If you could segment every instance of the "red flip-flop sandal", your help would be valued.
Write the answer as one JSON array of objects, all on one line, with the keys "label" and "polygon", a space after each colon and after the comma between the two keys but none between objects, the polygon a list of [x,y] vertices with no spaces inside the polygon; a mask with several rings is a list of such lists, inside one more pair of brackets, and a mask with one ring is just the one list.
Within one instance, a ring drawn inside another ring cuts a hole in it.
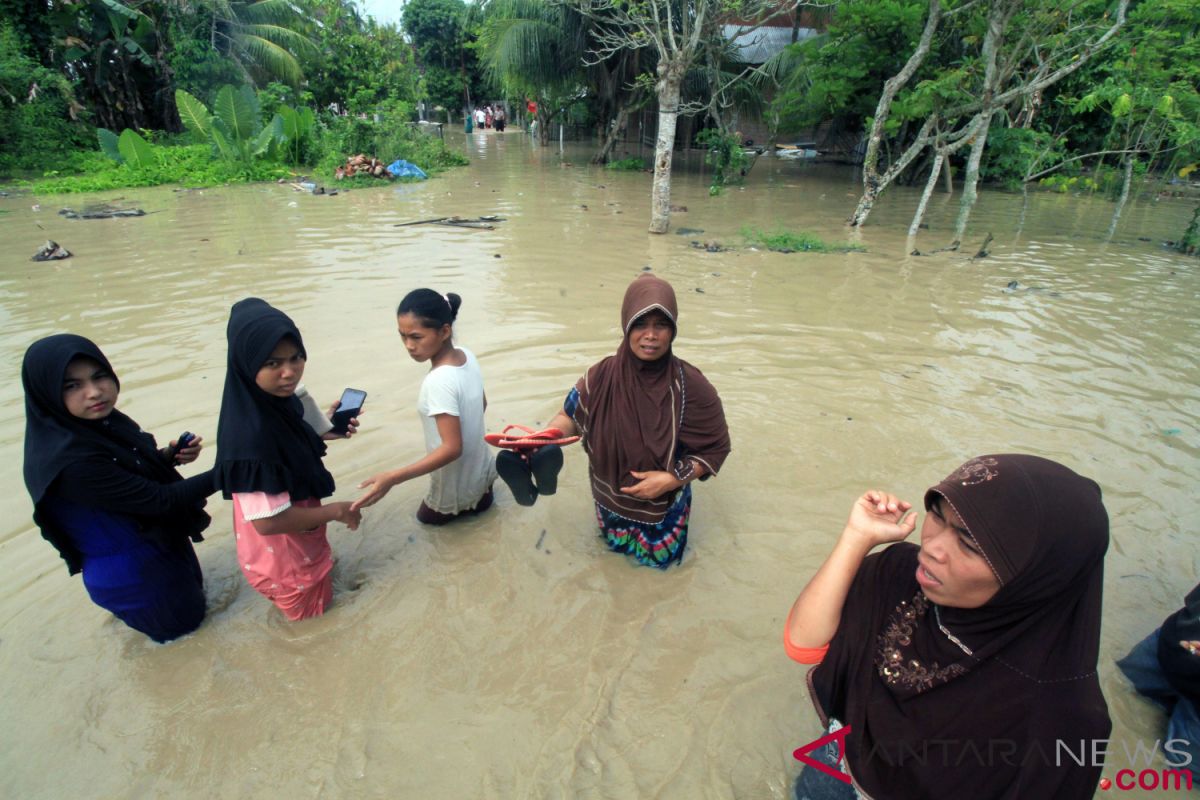
[{"label": "red flip-flop sandal", "polygon": [[[556,428],[547,428],[539,431],[535,431],[525,426],[512,424],[508,426],[500,433],[485,433],[485,440],[488,444],[501,448],[519,451],[536,449],[551,444],[560,445],[568,445],[579,440],[580,436],[564,436],[562,431]],[[525,434],[510,434],[514,429]]]}]

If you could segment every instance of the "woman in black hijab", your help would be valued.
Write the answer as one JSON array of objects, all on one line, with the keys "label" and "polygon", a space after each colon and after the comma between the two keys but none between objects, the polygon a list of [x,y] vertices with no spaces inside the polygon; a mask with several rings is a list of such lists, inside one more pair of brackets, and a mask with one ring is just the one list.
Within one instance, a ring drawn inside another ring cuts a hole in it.
[{"label": "woman in black hijab", "polygon": [[[832,743],[844,746],[821,754],[797,750],[799,760],[816,757],[823,767],[806,766],[797,785],[797,798],[877,797],[904,800],[1049,798],[1079,800],[1093,797],[1103,764],[1093,761],[1112,727],[1097,676],[1104,555],[1108,544],[1108,519],[1097,484],[1058,463],[1031,455],[1001,454],[975,457],[925,493],[920,546],[902,542],[916,527],[910,504],[884,492],[870,491],[859,498],[832,553],[795,602],[785,629],[785,645],[794,660],[818,664],[809,673],[809,690]],[[874,546],[901,541],[869,556]]]},{"label": "woman in black hijab", "polygon": [[198,628],[206,612],[202,576],[191,542],[200,540],[211,519],[203,510],[206,496],[216,491],[211,470],[184,480],[173,466],[194,461],[201,450],[200,437],[177,452],[175,440],[167,450],[158,451],[154,438],[115,407],[121,384],[107,359],[92,341],[74,334],[59,334],[36,341],[25,353],[22,369],[26,411],[24,478],[34,505],[34,521],[65,561],[71,575],[82,571],[84,584],[94,602],[155,641],[166,642]]},{"label": "woman in black hijab", "polygon": [[350,437],[358,425],[355,418],[346,434],[331,433],[332,426],[300,384],[308,358],[299,330],[287,315],[258,298],[247,298],[233,305],[227,329],[228,349],[227,371],[217,435],[216,484],[233,503],[234,525],[239,561],[248,582],[293,621],[322,615],[332,599],[332,553],[326,537],[326,523],[336,521],[356,530],[362,515],[346,501],[321,504],[335,489],[334,479],[322,464],[326,439]]}]

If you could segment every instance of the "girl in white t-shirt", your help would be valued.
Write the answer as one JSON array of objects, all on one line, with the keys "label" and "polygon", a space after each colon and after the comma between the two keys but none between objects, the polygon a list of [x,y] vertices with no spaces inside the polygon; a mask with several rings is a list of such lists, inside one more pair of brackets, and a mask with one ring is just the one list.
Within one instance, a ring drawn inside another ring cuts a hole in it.
[{"label": "girl in white t-shirt", "polygon": [[426,455],[409,465],[378,474],[359,485],[370,489],[353,503],[354,511],[380,501],[394,485],[431,473],[431,487],[416,514],[420,522],[440,526],[461,515],[481,513],[493,504],[492,484],[496,476],[494,458],[484,442],[484,413],[486,401],[481,370],[475,356],[465,348],[453,346],[452,327],[462,300],[457,294],[443,295],[425,287],[408,293],[397,308],[398,331],[409,354],[416,362],[429,362],[432,368],[421,384],[417,408],[425,431]]}]

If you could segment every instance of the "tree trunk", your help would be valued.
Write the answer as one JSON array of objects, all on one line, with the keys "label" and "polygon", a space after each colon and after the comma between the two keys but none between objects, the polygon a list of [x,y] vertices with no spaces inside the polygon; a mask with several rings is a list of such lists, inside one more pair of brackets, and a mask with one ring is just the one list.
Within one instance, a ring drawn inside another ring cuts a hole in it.
[{"label": "tree trunk", "polygon": [[671,168],[676,125],[678,114],[682,80],[686,65],[683,61],[659,63],[658,70],[657,93],[659,106],[658,125],[654,162],[654,173],[649,233],[665,234],[669,228]]},{"label": "tree trunk", "polygon": [[899,73],[886,81],[877,105],[866,147],[863,164],[863,178],[864,192],[851,222],[855,226],[861,225],[865,220],[878,195],[887,185],[878,175],[878,157],[892,103],[896,95],[918,69],[930,50],[932,39],[940,21],[941,9],[939,0],[930,0],[929,15],[918,46]]},{"label": "tree trunk", "polygon": [[620,131],[626,126],[628,117],[628,107],[624,102],[620,102],[613,124],[608,129],[604,143],[601,148],[591,159],[592,164],[605,164],[610,160],[611,153],[620,137]]},{"label": "tree trunk", "polygon": [[929,176],[916,211],[913,218],[908,231],[908,236],[915,236],[918,231],[928,203],[942,168],[945,156],[940,149],[934,159]]},{"label": "tree trunk", "polygon": [[1122,189],[1116,204],[1112,218],[1106,235],[1110,239],[1114,235],[1125,204],[1128,199],[1132,182],[1134,162],[1134,157],[1130,155],[1126,155],[1124,161],[1124,175]]},{"label": "tree trunk", "polygon": [[930,142],[930,132],[936,120],[936,116],[930,116],[923,125],[914,142],[888,169],[883,175],[872,175],[869,181],[864,174],[865,185],[863,193],[849,224],[855,228],[864,224],[872,209],[879,195],[911,162]]},{"label": "tree trunk", "polygon": [[986,146],[992,112],[986,111],[979,114],[979,126],[972,143],[963,180],[963,193],[956,225],[954,247],[960,244],[965,231],[970,214],[977,199],[977,188],[981,159]]}]

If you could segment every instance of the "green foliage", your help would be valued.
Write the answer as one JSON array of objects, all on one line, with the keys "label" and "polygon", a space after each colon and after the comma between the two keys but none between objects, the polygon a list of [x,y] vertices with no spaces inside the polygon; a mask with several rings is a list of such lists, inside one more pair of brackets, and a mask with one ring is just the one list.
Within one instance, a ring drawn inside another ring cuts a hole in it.
[{"label": "green foliage", "polygon": [[980,173],[984,179],[1001,184],[1010,189],[1017,189],[1034,173],[1060,164],[1065,157],[1065,141],[1045,132],[1024,128],[994,127],[989,135]]},{"label": "green foliage", "polygon": [[648,168],[646,163],[642,158],[636,157],[627,157],[629,158],[611,161],[606,164],[606,169],[617,171],[642,171]]},{"label": "green foliage", "polygon": [[[246,168],[259,158],[275,159],[277,148],[287,140],[282,116],[278,113],[264,126],[261,120],[258,100],[253,90],[245,86],[238,88],[228,85],[218,91],[213,115],[196,99],[183,90],[176,90],[176,100],[182,120],[197,139],[210,141],[213,152],[226,161],[237,162]],[[292,130],[299,131],[299,122]]]},{"label": "green foliage", "polygon": [[748,160],[742,148],[738,137],[715,128],[702,130],[696,137],[697,143],[708,148],[706,162],[714,169],[713,178],[709,193],[714,196],[720,193],[726,185],[741,182],[744,175],[743,171]]},{"label": "green foliage", "polygon": [[103,153],[117,163],[124,163],[124,156],[121,154],[119,146],[119,138],[116,134],[109,130],[104,128],[97,128],[97,135],[100,147]]},{"label": "green foliage", "polygon": [[276,180],[289,174],[287,169],[277,164],[262,162],[246,165],[213,159],[207,144],[155,148],[156,161],[148,167],[136,169],[127,164],[117,164],[99,152],[78,155],[71,160],[70,169],[81,174],[63,175],[66,169],[49,171],[41,179],[20,182],[35,193],[73,193],[103,191],[121,188],[176,184],[196,187],[255,181]]},{"label": "green foliage", "polygon": [[[832,119],[838,126],[856,130],[873,114],[884,81],[898,72],[914,49],[920,37],[928,7],[926,0],[845,0],[837,4],[834,18],[825,35],[792,45],[771,65],[781,86],[772,103],[772,111],[779,115],[781,128],[793,130],[811,127]],[[897,125],[921,112],[921,105],[929,103],[929,97],[906,107],[907,96],[901,96],[894,107],[892,117]],[[949,87],[940,84],[926,87],[928,93],[945,93]]]},{"label": "green foliage", "polygon": [[134,170],[142,170],[152,168],[157,162],[153,147],[136,132],[131,129],[125,129],[118,139],[117,147],[122,158],[122,162]]},{"label": "green foliage", "polygon": [[812,234],[801,231],[788,231],[780,228],[773,232],[766,232],[752,226],[746,226],[741,229],[741,234],[749,246],[760,246],[769,250],[786,253],[795,252],[844,252],[865,251],[863,246],[851,243],[829,243]]},{"label": "green foliage", "polygon": [[402,103],[395,103],[381,112],[378,121],[354,116],[334,116],[323,119],[316,129],[314,147],[317,173],[325,179],[332,178],[335,168],[344,165],[348,157],[361,153],[389,163],[396,159],[405,159],[431,174],[453,167],[470,163],[461,154],[447,149],[441,140],[425,133],[409,122],[412,107]]},{"label": "green foliage", "polygon": [[0,28],[0,153],[0,170],[25,169],[39,169],[60,159],[64,152],[87,146],[92,135],[88,126],[74,119],[78,109],[71,85],[60,73],[42,66],[23,50],[23,42],[11,25],[3,24]]},{"label": "green foliage", "polygon": [[313,35],[319,52],[305,60],[306,85],[316,109],[336,108],[354,113],[373,113],[378,105],[397,101],[413,103],[418,99],[420,76],[413,62],[410,45],[395,26],[377,24],[373,19],[361,17],[349,0],[297,0],[315,24]]}]

